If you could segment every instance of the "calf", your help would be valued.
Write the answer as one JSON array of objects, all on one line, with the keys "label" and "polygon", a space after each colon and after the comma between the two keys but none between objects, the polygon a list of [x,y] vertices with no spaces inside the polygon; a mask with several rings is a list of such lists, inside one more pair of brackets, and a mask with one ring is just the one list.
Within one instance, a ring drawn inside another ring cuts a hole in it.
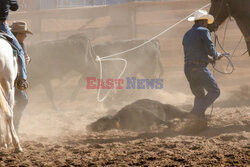
[{"label": "calf", "polygon": [[188,114],[188,113],[181,110],[176,107],[169,104],[163,104],[159,102],[153,100],[145,99],[141,99],[131,104],[126,106],[114,115],[112,116],[107,116],[103,117],[92,123],[86,127],[87,130],[93,132],[101,132],[112,129],[117,129],[137,131],[150,129],[149,128],[153,125],[162,125],[160,124],[171,126],[170,120],[174,119],[175,118],[186,118]]}]

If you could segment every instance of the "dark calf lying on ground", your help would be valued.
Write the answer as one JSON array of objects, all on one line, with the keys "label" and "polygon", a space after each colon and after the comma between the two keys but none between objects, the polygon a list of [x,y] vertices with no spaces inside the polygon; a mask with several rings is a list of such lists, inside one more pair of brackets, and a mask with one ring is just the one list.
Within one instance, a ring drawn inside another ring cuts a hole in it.
[{"label": "dark calf lying on ground", "polygon": [[187,115],[187,113],[176,107],[169,104],[163,104],[157,101],[155,101],[147,99],[143,99],[135,102],[131,104],[126,106],[114,115],[112,116],[107,116],[103,117],[92,123],[86,127],[88,131],[96,132],[100,132],[112,129],[132,130],[134,131],[143,130],[147,130],[153,125],[162,125],[160,124],[171,126],[171,124],[169,121],[175,118],[185,118]]}]

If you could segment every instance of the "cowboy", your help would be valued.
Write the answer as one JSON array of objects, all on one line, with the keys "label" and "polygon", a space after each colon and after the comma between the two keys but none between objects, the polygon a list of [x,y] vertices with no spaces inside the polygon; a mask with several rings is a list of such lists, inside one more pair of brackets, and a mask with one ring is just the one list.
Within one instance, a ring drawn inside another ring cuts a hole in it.
[{"label": "cowboy", "polygon": [[16,11],[18,8],[18,4],[16,0],[1,0],[0,3],[0,30],[1,30],[9,35],[13,38],[13,43],[17,48],[19,52],[18,57],[19,57],[18,62],[18,76],[16,80],[16,88],[21,89],[19,90],[24,90],[28,88],[27,76],[26,67],[25,61],[24,52],[21,46],[18,42],[17,40],[10,30],[10,29],[6,20],[7,20],[9,12],[9,10],[14,11]]},{"label": "cowboy", "polygon": [[[27,23],[23,21],[15,21],[11,26],[10,24],[11,31],[16,38],[23,49],[26,62],[26,65],[28,65],[31,59],[30,58],[26,52],[25,49],[24,42],[25,38],[26,40],[27,34],[33,34],[28,28]],[[14,124],[16,131],[18,131],[20,120],[23,112],[28,103],[28,97],[24,90],[21,90],[15,89],[15,100],[16,102],[14,108]]]},{"label": "cowboy", "polygon": [[33,33],[29,30],[26,22],[22,21],[14,21],[12,25],[10,25],[11,31],[16,38],[23,49],[25,58],[25,62],[27,66],[30,63],[31,59],[28,55],[25,48],[24,43],[25,38],[26,40],[27,34],[33,35]]},{"label": "cowboy", "polygon": [[185,62],[184,69],[185,75],[189,83],[191,90],[195,97],[194,104],[191,114],[200,120],[206,123],[205,118],[205,112],[208,107],[218,98],[220,94],[220,90],[213,76],[207,66],[211,62],[213,62],[221,58],[221,54],[216,51],[213,43],[211,37],[209,30],[206,28],[208,24],[212,24],[214,21],[214,17],[208,13],[204,10],[197,10],[193,16],[188,18],[188,21],[195,21],[193,27],[184,35],[182,43],[184,48]]}]

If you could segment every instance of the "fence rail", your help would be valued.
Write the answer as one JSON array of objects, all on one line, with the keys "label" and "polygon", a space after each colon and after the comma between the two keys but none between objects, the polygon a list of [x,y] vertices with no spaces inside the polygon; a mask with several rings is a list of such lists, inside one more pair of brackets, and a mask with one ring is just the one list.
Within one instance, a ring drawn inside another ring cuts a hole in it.
[{"label": "fence rail", "polygon": [[29,26],[35,35],[31,38],[37,41],[61,38],[76,33],[85,33],[89,38],[93,40],[104,37],[110,38],[114,40],[131,38],[153,36],[148,31],[154,32],[152,29],[156,30],[154,34],[158,32],[168,25],[173,24],[194,10],[208,2],[208,0],[179,0],[174,2],[170,1],[166,2],[165,1],[151,2],[136,2],[116,5],[106,6],[83,7],[59,9],[29,11],[23,12],[12,12],[9,18],[10,21],[19,20],[27,21]]},{"label": "fence rail", "polygon": [[146,1],[155,1],[153,2],[160,1],[179,1],[177,0],[19,0],[20,7],[19,11],[26,11],[43,10],[61,8],[70,8],[88,6],[96,6],[103,5],[107,6],[110,5],[127,3],[131,2]]}]

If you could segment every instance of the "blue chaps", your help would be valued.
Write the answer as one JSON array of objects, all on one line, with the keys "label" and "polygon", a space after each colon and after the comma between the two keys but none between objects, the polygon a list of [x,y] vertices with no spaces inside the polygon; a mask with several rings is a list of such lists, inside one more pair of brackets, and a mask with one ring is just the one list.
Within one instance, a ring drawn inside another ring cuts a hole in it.
[{"label": "blue chaps", "polygon": [[205,64],[204,65],[198,64],[192,64],[186,63],[184,69],[185,75],[189,83],[191,90],[195,97],[194,101],[194,105],[192,110],[191,113],[192,113],[204,119],[205,119],[205,112],[208,107],[218,98],[220,94],[220,90],[213,76]]}]

